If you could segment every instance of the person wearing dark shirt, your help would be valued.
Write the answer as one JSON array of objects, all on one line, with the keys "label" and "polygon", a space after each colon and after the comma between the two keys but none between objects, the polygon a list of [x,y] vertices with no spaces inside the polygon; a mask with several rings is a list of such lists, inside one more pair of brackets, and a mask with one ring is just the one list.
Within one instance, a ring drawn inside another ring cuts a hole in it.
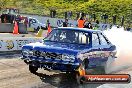
[{"label": "person wearing dark shirt", "polygon": [[19,23],[21,20],[19,15],[17,15],[15,19],[15,20],[19,25]]},{"label": "person wearing dark shirt", "polygon": [[82,28],[89,28],[89,23],[85,23],[84,27]]},{"label": "person wearing dark shirt", "polygon": [[6,14],[2,14],[1,17],[1,23],[5,23]]},{"label": "person wearing dark shirt", "polygon": [[91,22],[88,22],[87,24],[86,22],[83,28],[93,29]]},{"label": "person wearing dark shirt", "polygon": [[65,19],[65,22],[63,22],[63,27],[68,27],[68,19]]},{"label": "person wearing dark shirt", "polygon": [[96,23],[99,24],[99,20],[96,20]]}]

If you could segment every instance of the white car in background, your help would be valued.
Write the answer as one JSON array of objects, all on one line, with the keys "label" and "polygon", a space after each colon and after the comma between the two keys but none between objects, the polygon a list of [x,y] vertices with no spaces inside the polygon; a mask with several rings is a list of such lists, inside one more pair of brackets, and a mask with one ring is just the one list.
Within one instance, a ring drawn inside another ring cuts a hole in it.
[{"label": "white car in background", "polygon": [[37,31],[41,28],[42,29],[46,29],[46,24],[40,23],[37,19],[32,17],[28,17],[28,26],[29,28],[33,28],[35,32],[36,31]]}]

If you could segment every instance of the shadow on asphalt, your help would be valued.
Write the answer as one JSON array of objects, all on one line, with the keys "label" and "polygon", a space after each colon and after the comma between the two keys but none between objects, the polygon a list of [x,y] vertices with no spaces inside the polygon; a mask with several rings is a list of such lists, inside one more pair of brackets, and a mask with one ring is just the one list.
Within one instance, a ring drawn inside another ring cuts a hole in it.
[{"label": "shadow on asphalt", "polygon": [[75,76],[70,74],[62,73],[50,75],[48,75],[41,73],[36,73],[37,77],[38,75],[42,81],[42,82],[51,84],[52,85],[58,88],[96,88],[101,85],[103,84],[92,84],[90,83],[88,84],[89,83],[85,84],[87,83],[83,84],[79,84],[81,85],[77,84]]}]

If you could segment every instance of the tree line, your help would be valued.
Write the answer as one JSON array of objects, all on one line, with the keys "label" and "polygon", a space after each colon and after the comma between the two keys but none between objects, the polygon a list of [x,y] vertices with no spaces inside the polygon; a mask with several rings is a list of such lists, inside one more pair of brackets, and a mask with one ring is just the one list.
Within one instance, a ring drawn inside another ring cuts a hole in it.
[{"label": "tree line", "polygon": [[89,15],[96,14],[97,19],[101,20],[101,16],[105,14],[107,14],[109,18],[108,19],[110,23],[112,20],[112,18],[110,18],[114,15],[117,15],[117,20],[120,21],[120,19],[123,15],[125,19],[125,24],[131,23],[132,17],[132,0],[0,0],[0,4],[1,8],[12,7],[14,7],[20,9],[20,12],[28,14],[32,14],[45,15],[49,16],[51,10],[55,10],[56,12],[56,16],[59,17],[64,17],[64,12],[72,11],[73,15],[72,18],[74,19],[76,17],[76,13],[79,12],[84,12],[86,14],[91,14]]}]

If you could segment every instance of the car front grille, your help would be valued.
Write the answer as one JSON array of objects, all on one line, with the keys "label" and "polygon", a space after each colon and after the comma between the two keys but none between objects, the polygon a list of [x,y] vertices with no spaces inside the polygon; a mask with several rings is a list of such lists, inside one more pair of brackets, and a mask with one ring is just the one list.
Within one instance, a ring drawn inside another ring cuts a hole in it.
[{"label": "car front grille", "polygon": [[39,57],[41,54],[41,52],[37,51],[33,51],[33,56],[35,56]]},{"label": "car front grille", "polygon": [[59,54],[51,52],[47,52],[41,51],[42,52],[38,51],[34,51],[33,54],[33,56],[46,58],[57,59],[61,59],[62,58],[62,54]]}]

